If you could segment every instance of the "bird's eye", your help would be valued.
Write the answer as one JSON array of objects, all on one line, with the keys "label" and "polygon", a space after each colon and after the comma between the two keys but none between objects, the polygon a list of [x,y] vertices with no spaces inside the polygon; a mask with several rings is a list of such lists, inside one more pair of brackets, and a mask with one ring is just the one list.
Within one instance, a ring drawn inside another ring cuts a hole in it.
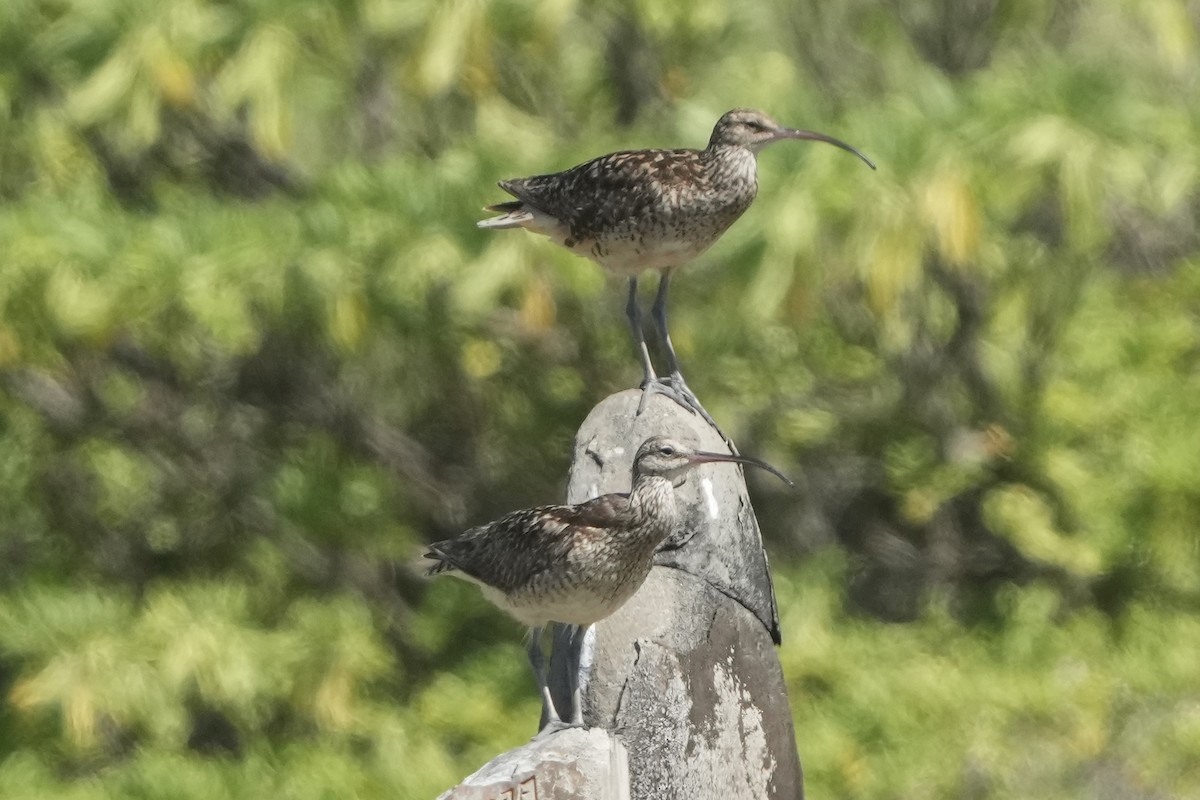
[{"label": "bird's eye", "polygon": [[675,454],[674,448],[668,445],[663,445],[659,450],[660,455],[667,456],[671,456]]}]

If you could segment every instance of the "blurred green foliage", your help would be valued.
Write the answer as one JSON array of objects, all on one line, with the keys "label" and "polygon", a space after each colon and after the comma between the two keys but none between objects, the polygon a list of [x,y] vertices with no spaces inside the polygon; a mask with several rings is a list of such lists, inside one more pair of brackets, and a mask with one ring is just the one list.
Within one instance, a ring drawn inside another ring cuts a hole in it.
[{"label": "blurred green foliage", "polygon": [[801,478],[797,495],[755,484],[783,611],[783,660],[812,797],[1179,797],[1200,795],[1200,675],[1193,645],[1200,637],[1200,412],[1200,120],[1197,4],[1188,0],[819,2],[418,0],[256,1],[10,0],[0,6],[0,704],[0,797],[430,797],[532,732],[537,710],[517,631],[466,585],[421,582],[412,561],[421,544],[510,509],[559,497],[572,433],[596,400],[637,380],[613,280],[536,237],[476,231],[477,207],[501,199],[495,179],[554,170],[619,147],[702,145],[719,113],[741,104],[849,140],[881,164],[877,174],[832,148],[779,145],[762,155],[758,203],[677,285],[672,330],[692,386],[745,451],[764,455]]}]

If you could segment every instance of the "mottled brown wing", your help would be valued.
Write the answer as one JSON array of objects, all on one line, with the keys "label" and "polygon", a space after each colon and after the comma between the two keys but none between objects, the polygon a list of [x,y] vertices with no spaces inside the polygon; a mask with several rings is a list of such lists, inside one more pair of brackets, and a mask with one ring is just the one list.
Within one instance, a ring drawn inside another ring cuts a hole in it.
[{"label": "mottled brown wing", "polygon": [[617,227],[626,219],[642,217],[662,203],[663,192],[680,185],[694,185],[707,179],[698,151],[686,149],[665,150],[623,151],[599,157],[562,172],[500,182],[501,187],[525,203],[538,209],[567,224],[574,239],[581,240],[594,237],[597,233]]},{"label": "mottled brown wing", "polygon": [[457,570],[478,581],[507,592],[526,583],[534,576],[551,568],[562,560],[580,537],[601,536],[614,525],[621,523],[628,508],[628,496],[624,494],[608,494],[574,506],[545,506],[514,512],[490,524],[473,528],[454,538],[431,544],[425,556],[437,562],[429,570],[430,575]]}]

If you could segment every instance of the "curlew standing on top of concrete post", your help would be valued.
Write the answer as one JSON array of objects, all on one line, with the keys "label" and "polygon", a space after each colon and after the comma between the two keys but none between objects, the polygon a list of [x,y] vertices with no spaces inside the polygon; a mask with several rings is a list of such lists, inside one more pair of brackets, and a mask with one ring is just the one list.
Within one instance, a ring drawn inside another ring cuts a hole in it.
[{"label": "curlew standing on top of concrete post", "polygon": [[[875,165],[855,147],[823,134],[783,127],[763,112],[739,108],[725,113],[717,122],[706,149],[628,150],[602,156],[561,172],[498,182],[515,200],[485,207],[502,215],[479,221],[481,228],[525,228],[548,236],[556,243],[590,259],[616,274],[630,277],[626,313],[643,371],[641,412],[649,393],[664,393],[717,427],[684,381],[667,328],[666,300],[672,272],[708,249],[749,207],[757,193],[756,153],[768,144],[787,139],[823,141],[853,153],[874,170]],[[638,275],[653,268],[662,274],[651,313],[668,359],[669,377],[658,379],[648,354],[637,297]]]}]

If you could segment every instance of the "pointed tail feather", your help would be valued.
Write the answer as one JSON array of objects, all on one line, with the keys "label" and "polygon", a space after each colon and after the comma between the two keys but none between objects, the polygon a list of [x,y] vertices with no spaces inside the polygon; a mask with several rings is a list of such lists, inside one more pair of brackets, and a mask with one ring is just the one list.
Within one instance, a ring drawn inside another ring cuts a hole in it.
[{"label": "pointed tail feather", "polygon": [[449,561],[436,545],[431,545],[431,549],[423,555],[424,560],[425,558],[426,576],[432,576],[448,572],[455,571],[456,567]]},{"label": "pointed tail feather", "polygon": [[533,214],[524,208],[524,204],[520,201],[512,201],[486,206],[484,210],[502,214],[502,216],[494,217],[478,221],[476,227],[503,229],[522,227],[533,220]]},{"label": "pointed tail feather", "polygon": [[497,213],[507,213],[524,210],[524,202],[519,200],[513,200],[489,205],[484,207],[484,210]]}]

